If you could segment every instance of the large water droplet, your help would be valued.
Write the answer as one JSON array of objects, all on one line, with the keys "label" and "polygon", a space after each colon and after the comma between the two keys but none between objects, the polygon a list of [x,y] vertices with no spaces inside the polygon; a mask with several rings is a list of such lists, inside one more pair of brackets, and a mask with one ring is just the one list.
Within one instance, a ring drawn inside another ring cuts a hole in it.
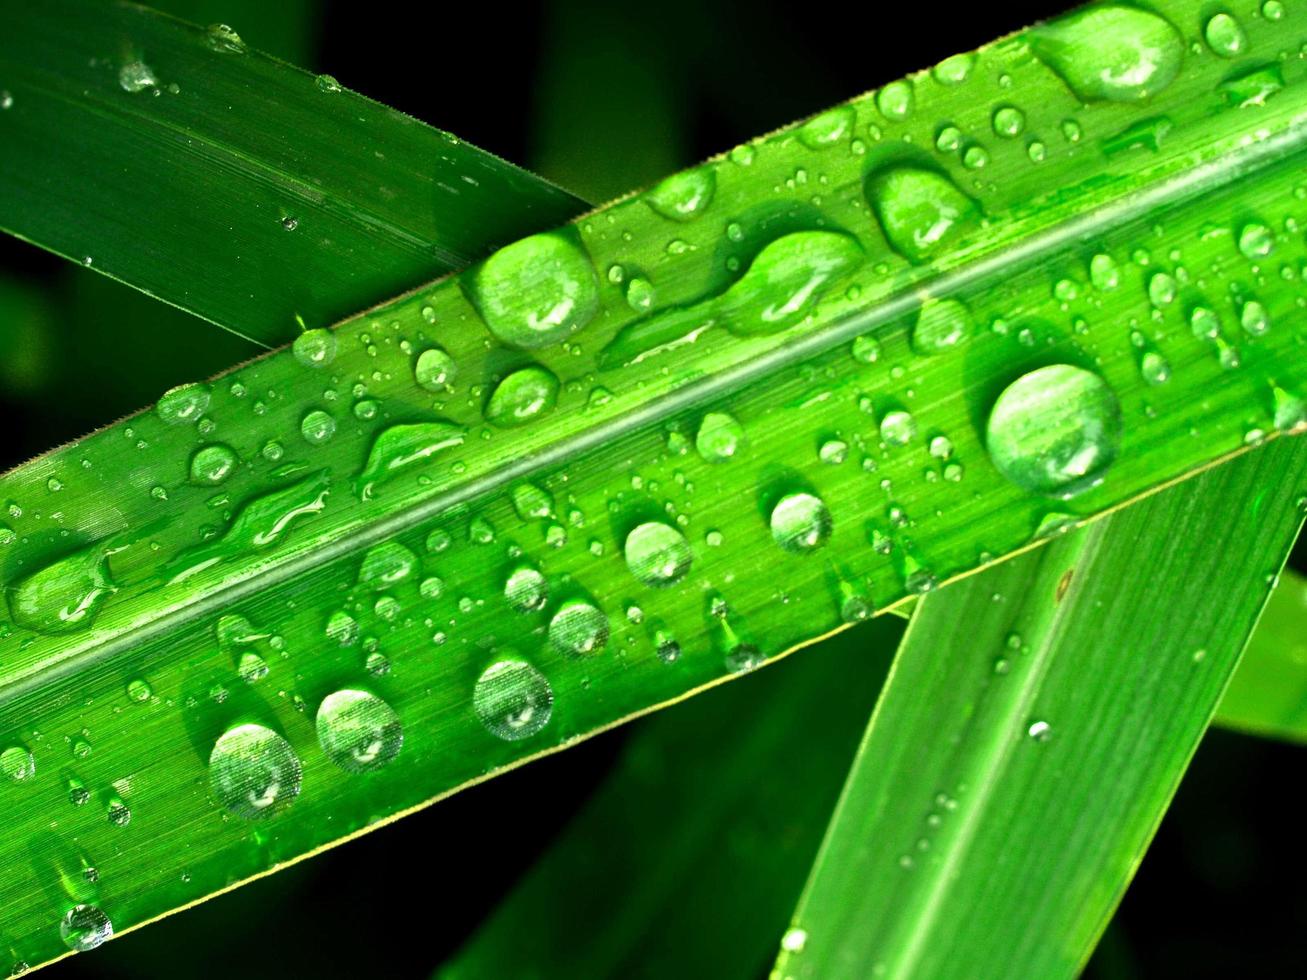
[{"label": "large water droplet", "polygon": [[492,334],[509,346],[520,348],[538,348],[556,343],[587,324],[595,315],[599,306],[598,282],[590,261],[578,245],[557,234],[542,234],[529,237],[502,248],[471,273],[469,293]]},{"label": "large water droplet", "polygon": [[569,654],[583,656],[602,652],[609,638],[609,625],[607,617],[602,610],[586,600],[574,599],[563,603],[551,619],[548,630],[549,640],[556,649]]},{"label": "large water droplet", "polygon": [[505,377],[495,388],[488,402],[485,413],[487,421],[501,428],[523,425],[550,411],[555,406],[560,383],[553,373],[536,364],[514,371]]},{"label": "large water droplet", "polygon": [[366,463],[357,480],[358,493],[364,500],[372,497],[376,484],[393,476],[398,472],[446,450],[461,445],[466,433],[463,427],[450,422],[427,422],[391,426],[381,432],[374,441]]},{"label": "large water droplet", "polygon": [[290,744],[280,735],[268,728],[254,723],[246,723],[231,728],[218,739],[210,755],[209,766],[210,787],[219,804],[235,815],[248,820],[266,819],[283,810],[293,802],[300,791],[302,772],[301,763]]},{"label": "large water droplet", "polygon": [[670,176],[645,193],[644,200],[655,212],[665,218],[680,222],[690,221],[706,211],[710,204],[715,190],[716,182],[715,170],[709,164]]},{"label": "large water droplet", "polygon": [[828,539],[832,530],[831,516],[824,502],[817,496],[804,492],[796,492],[784,496],[777,502],[770,515],[770,526],[773,538],[786,551],[801,553],[811,551],[823,545]]},{"label": "large water droplet", "polygon": [[109,917],[95,905],[79,904],[69,909],[61,919],[59,928],[62,940],[69,949],[79,952],[97,948],[113,935],[113,927]]},{"label": "large water droplet", "polygon": [[473,695],[474,710],[484,726],[497,737],[511,741],[521,740],[536,734],[546,726],[552,714],[553,694],[549,681],[532,664],[516,659],[504,659],[493,664],[482,673],[475,685]]},{"label": "large water droplet", "polygon": [[977,210],[973,201],[959,190],[947,177],[930,170],[901,166],[871,174],[866,183],[867,198],[891,247],[912,262],[922,262],[929,258],[951,239],[957,228],[973,220]]},{"label": "large water droplet", "polygon": [[546,580],[541,572],[531,566],[521,566],[511,572],[505,582],[504,591],[505,598],[511,607],[522,613],[536,612],[544,607],[548,598],[548,588]]},{"label": "large water droplet", "polygon": [[222,561],[256,550],[264,550],[275,546],[285,537],[292,524],[303,518],[320,513],[325,507],[331,487],[325,470],[283,488],[253,497],[241,507],[233,521],[221,537],[184,552],[168,565],[169,579],[175,583]]},{"label": "large water droplet", "polygon": [[220,443],[214,443],[200,448],[192,455],[189,470],[190,481],[199,485],[216,485],[225,481],[235,469],[238,463],[236,453],[229,447]]},{"label": "large water droplet", "polygon": [[1027,491],[1066,499],[1098,484],[1118,453],[1121,434],[1121,411],[1116,396],[1100,376],[1069,364],[1054,364],[1030,372],[1008,386],[996,400],[987,424],[987,446],[994,465],[1010,480]]},{"label": "large water droplet", "polygon": [[1183,58],[1183,42],[1177,31],[1162,17],[1139,8],[1110,4],[1088,8],[1054,20],[1031,31],[1030,40],[1035,54],[1055,71],[1078,97],[1087,102],[1100,100],[1126,102],[1145,99],[1166,87],[1178,74]]},{"label": "large water droplet", "polygon": [[624,546],[624,554],[629,569],[636,579],[649,586],[660,587],[671,585],[685,577],[691,567],[692,555],[689,543],[681,532],[672,526],[659,522],[647,522],[638,525],[627,535]]},{"label": "large water droplet", "polygon": [[152,68],[144,62],[139,60],[135,60],[122,65],[118,73],[118,81],[120,86],[124,91],[135,94],[158,86],[158,80]]},{"label": "large water droplet", "polygon": [[369,692],[345,688],[328,695],[319,706],[316,718],[317,737],[322,750],[333,763],[348,772],[359,773],[380,769],[396,757],[403,745],[403,727],[398,715],[384,700]]},{"label": "large water droplet", "polygon": [[104,598],[116,590],[105,569],[105,549],[98,545],[85,548],[55,561],[18,582],[5,590],[11,614],[16,624],[43,633],[55,633],[84,628],[93,621]]},{"label": "large water droplet", "polygon": [[334,361],[337,351],[337,342],[334,333],[328,329],[316,328],[306,330],[296,337],[292,345],[293,355],[300,364],[312,368],[324,368]]},{"label": "large water droplet", "polygon": [[199,383],[191,383],[178,386],[168,390],[158,399],[155,409],[158,416],[167,424],[180,424],[196,422],[204,413],[210,402],[210,390],[207,385]]}]

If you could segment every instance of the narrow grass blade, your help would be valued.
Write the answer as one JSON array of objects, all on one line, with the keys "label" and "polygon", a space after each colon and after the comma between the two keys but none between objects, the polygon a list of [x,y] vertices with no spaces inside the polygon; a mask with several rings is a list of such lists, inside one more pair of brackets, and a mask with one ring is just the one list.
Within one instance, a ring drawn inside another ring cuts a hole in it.
[{"label": "narrow grass blade", "polygon": [[[1290,442],[1256,453],[924,600],[913,618],[858,755],[774,971],[774,977],[1071,978],[1082,968],[1132,875],[1220,698],[1304,516],[1298,501],[1307,482],[1307,444]],[[1217,602],[1195,581],[1219,588]]]},{"label": "narrow grass blade", "polygon": [[1307,743],[1307,580],[1300,573],[1285,571],[1273,592],[1246,651],[1216,712],[1215,723],[1239,731]]},{"label": "narrow grass blade", "polygon": [[608,779],[556,842],[458,954],[435,975],[445,978],[661,977],[679,975],[752,980],[764,972],[798,894],[902,629],[896,621],[878,620],[825,641],[820,647],[756,677],[659,714],[634,734]]},{"label": "narrow grass blade", "polygon": [[[0,745],[19,777],[0,789],[20,817],[0,837],[0,904],[13,957],[35,963],[105,936],[59,933],[69,914],[128,928],[372,827],[477,780],[719,682],[885,608],[1302,425],[1307,366],[1298,300],[1307,206],[1300,197],[1307,63],[1277,55],[1307,23],[1307,10],[1245,22],[1237,59],[1210,54],[1199,4],[1170,0],[1159,15],[1113,6],[1110,32],[1092,16],[997,43],[762,139],[549,234],[518,241],[484,263],[205,383],[165,394],[156,407],[0,477],[0,568],[7,618],[0,622]],[[1135,61],[1125,91],[1085,104],[1087,67]],[[96,887],[68,885],[82,853],[97,864]],[[1071,65],[1049,36],[1087,44]]]},{"label": "narrow grass blade", "polygon": [[288,342],[298,333],[297,321],[318,328],[486,255],[491,247],[571,218],[584,207],[575,197],[468,144],[348,90],[255,52],[227,28],[199,29],[132,4],[54,0],[42,4],[4,3],[0,50],[0,227],[270,347]]}]

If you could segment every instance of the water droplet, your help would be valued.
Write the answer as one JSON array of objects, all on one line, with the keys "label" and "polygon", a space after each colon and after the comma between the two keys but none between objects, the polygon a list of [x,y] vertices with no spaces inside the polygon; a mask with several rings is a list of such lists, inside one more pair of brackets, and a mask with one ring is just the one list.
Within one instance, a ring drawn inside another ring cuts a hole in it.
[{"label": "water droplet", "polygon": [[1168,305],[1176,300],[1177,292],[1176,282],[1172,276],[1163,272],[1158,272],[1151,276],[1148,283],[1148,293],[1150,301],[1154,306],[1160,307]]},{"label": "water droplet", "polygon": [[35,774],[35,761],[33,755],[27,748],[20,746],[9,746],[0,753],[0,770],[9,781],[20,782],[30,779]]},{"label": "water droplet", "polygon": [[200,485],[216,485],[225,481],[234,471],[238,463],[238,459],[232,448],[220,443],[214,443],[199,448],[191,457],[189,475],[191,482]]},{"label": "water droplet", "polygon": [[357,480],[358,493],[364,500],[372,497],[377,484],[392,477],[400,471],[456,446],[462,445],[465,435],[464,427],[448,422],[428,422],[391,426],[379,433],[371,448],[367,461]]},{"label": "water droplet", "polygon": [[532,664],[516,659],[503,659],[489,666],[477,680],[473,694],[473,707],[482,724],[497,737],[511,741],[521,740],[536,734],[546,726],[552,714],[553,692],[548,680]]},{"label": "water droplet", "polygon": [[966,81],[974,65],[976,56],[971,52],[966,52],[948,57],[936,65],[932,70],[932,75],[941,85],[954,86],[959,85]]},{"label": "water droplet", "polygon": [[689,170],[675,174],[665,179],[646,192],[643,199],[656,213],[665,218],[679,222],[688,222],[706,211],[711,203],[716,185],[716,172],[709,164]]},{"label": "water droplet", "polygon": [[1267,100],[1282,90],[1285,84],[1282,72],[1277,64],[1270,64],[1255,67],[1226,79],[1217,87],[1225,96],[1228,104],[1238,108],[1259,107],[1265,105]]},{"label": "water droplet", "polygon": [[1151,385],[1158,385],[1166,383],[1171,378],[1171,370],[1170,365],[1166,358],[1157,351],[1149,350],[1144,353],[1140,360],[1140,372],[1145,381]]},{"label": "water droplet", "polygon": [[360,627],[357,621],[347,612],[340,610],[332,613],[327,622],[325,629],[325,635],[340,646],[345,647],[353,646],[358,641],[360,633]]},{"label": "water droplet", "polygon": [[1274,249],[1274,235],[1270,228],[1260,222],[1251,222],[1244,225],[1239,232],[1238,247],[1241,253],[1252,262],[1270,255]]},{"label": "water droplet", "polygon": [[1210,340],[1218,338],[1221,332],[1219,316],[1212,309],[1200,305],[1192,308],[1189,314],[1189,322],[1194,336],[1200,339]]},{"label": "water droplet", "polygon": [[241,680],[247,684],[254,684],[266,678],[269,672],[269,666],[262,656],[252,651],[246,651],[239,656],[237,663],[237,673]]},{"label": "water droplet", "polygon": [[415,381],[422,388],[432,391],[441,391],[452,384],[457,374],[457,366],[452,356],[443,349],[437,347],[425,350],[419,355],[414,368]]},{"label": "water droplet", "polygon": [[773,538],[784,550],[795,553],[813,551],[826,543],[832,531],[832,520],[825,503],[817,496],[804,492],[786,494],[777,502],[770,515],[770,526]]},{"label": "water droplet", "polygon": [[829,285],[842,279],[863,262],[863,251],[854,237],[835,232],[809,231],[785,235],[766,245],[749,266],[745,274],[716,300],[715,307],[731,332],[748,336],[772,334],[799,321]]},{"label": "water droplet", "polygon": [[334,361],[337,351],[337,342],[335,334],[328,329],[316,328],[303,331],[293,342],[292,347],[293,354],[298,363],[311,368],[320,368],[328,366]]},{"label": "water droplet", "polygon": [[419,559],[410,549],[395,541],[387,541],[373,546],[365,554],[361,562],[358,583],[376,591],[387,589],[411,578],[416,572],[419,566]]},{"label": "water droplet", "polygon": [[1251,336],[1262,336],[1268,331],[1270,324],[1268,312],[1262,303],[1251,299],[1243,305],[1240,314],[1241,327]]},{"label": "water droplet", "polygon": [[116,590],[105,569],[105,549],[101,546],[90,546],[55,561],[18,582],[5,590],[13,621],[20,626],[42,633],[56,633],[87,627],[93,621],[104,598]]},{"label": "water droplet", "polygon": [[823,441],[818,450],[818,456],[820,460],[828,465],[840,465],[847,459],[849,445],[844,439],[828,439]]},{"label": "water droplet", "polygon": [[626,286],[625,297],[629,307],[636,312],[641,313],[647,312],[652,309],[656,301],[656,289],[649,280],[638,276],[632,278]]},{"label": "water droplet", "polygon": [[631,574],[646,586],[661,587],[671,585],[683,579],[690,569],[692,554],[688,541],[680,531],[669,525],[659,522],[647,522],[638,525],[627,535],[624,545],[624,555]]},{"label": "water droplet", "polygon": [[927,300],[920,310],[911,338],[913,349],[918,353],[926,356],[941,353],[955,346],[967,337],[972,327],[971,313],[964,304],[954,299],[939,300]]},{"label": "water droplet", "polygon": [[1168,86],[1178,73],[1184,56],[1183,40],[1173,26],[1162,17],[1142,9],[1114,4],[1105,4],[1069,14],[1033,29],[1029,36],[1034,53],[1064,80],[1069,88],[1082,100],[1125,102],[1146,99]]},{"label": "water droplet", "polygon": [[526,613],[536,612],[544,607],[548,599],[548,584],[542,573],[530,566],[520,566],[510,573],[505,583],[504,590],[505,598],[511,607],[519,612]]},{"label": "water droplet", "polygon": [[1007,138],[1014,138],[1024,132],[1026,121],[1025,116],[1020,109],[1012,106],[1002,106],[995,110],[992,119],[992,127],[996,135]]},{"label": "water droplet", "polygon": [[1114,259],[1106,253],[1099,253],[1092,257],[1089,267],[1091,284],[1100,291],[1108,291],[1116,289],[1119,284],[1119,269]]},{"label": "water droplet", "polygon": [[719,412],[709,412],[704,417],[699,427],[695,441],[696,450],[705,461],[711,463],[725,462],[735,457],[744,444],[744,430],[738,421],[730,414]]},{"label": "water droplet", "polygon": [[803,953],[809,935],[806,930],[796,927],[792,927],[787,930],[782,939],[781,946],[785,952],[793,954]]},{"label": "water droplet", "polygon": [[866,364],[875,363],[879,358],[881,351],[881,345],[875,337],[869,334],[864,334],[855,338],[851,346],[851,354],[856,361]]},{"label": "water droplet", "polygon": [[605,648],[609,637],[609,625],[607,617],[602,610],[585,600],[573,599],[562,604],[551,619],[548,631],[549,640],[556,649],[566,653],[581,656],[599,653]]},{"label": "water droplet", "polygon": [[131,808],[120,798],[115,796],[109,801],[106,813],[106,818],[113,825],[119,827],[125,827],[130,824],[132,816]]},{"label": "water droplet", "polygon": [[217,23],[207,26],[205,33],[205,42],[210,49],[221,53],[238,54],[246,53],[246,45],[234,29],[225,24]]},{"label": "water droplet", "polygon": [[155,407],[156,413],[165,423],[172,424],[192,423],[198,421],[208,407],[210,400],[210,390],[207,385],[199,383],[190,383],[175,387],[165,392],[158,400]]},{"label": "water droplet", "polygon": [[538,234],[501,248],[473,272],[469,292],[493,336],[508,346],[528,349],[544,347],[560,341],[589,323],[599,309],[598,281],[590,261],[578,245],[558,234]]},{"label": "water droplet", "polygon": [[216,742],[209,759],[210,787],[219,804],[238,817],[249,820],[265,819],[283,810],[293,802],[300,791],[302,772],[301,763],[290,744],[280,735],[268,728],[254,723],[245,723],[227,730]]},{"label": "water droplet", "polygon": [[1278,21],[1283,18],[1285,11],[1283,3],[1279,0],[1265,0],[1261,7],[1261,14],[1269,21]]},{"label": "water droplet", "polygon": [[893,121],[906,119],[911,113],[914,107],[915,98],[912,84],[909,80],[901,79],[888,84],[876,93],[875,100],[877,107],[886,118]]},{"label": "water droplet", "polygon": [[916,436],[917,430],[916,421],[910,413],[904,410],[892,410],[885,413],[880,424],[880,436],[888,445],[901,446],[908,444]]},{"label": "water droplet", "polygon": [[319,74],[315,80],[316,87],[322,92],[328,94],[335,94],[342,91],[342,87],[338,81],[332,76],[328,74]]},{"label": "water droplet", "polygon": [[1030,738],[1038,742],[1046,742],[1052,737],[1052,731],[1051,726],[1047,721],[1038,720],[1031,723],[1027,729],[1027,733]]},{"label": "water droplet", "polygon": [[555,406],[559,388],[559,381],[553,373],[536,364],[513,371],[496,386],[487,404],[485,415],[487,421],[501,428],[513,427],[525,424],[548,412]]},{"label": "water droplet", "polygon": [[126,692],[130,700],[139,703],[143,703],[147,701],[152,697],[153,693],[152,689],[149,683],[143,679],[137,678],[129,682],[126,689]]},{"label": "water droplet", "polygon": [[1235,58],[1247,49],[1247,38],[1239,22],[1228,13],[1218,12],[1208,19],[1204,27],[1204,37],[1208,45],[1215,54],[1227,58]]},{"label": "water droplet", "polygon": [[158,81],[151,67],[142,61],[134,60],[123,65],[120,69],[118,75],[118,81],[121,88],[125,91],[131,93],[138,93],[158,86]]},{"label": "water droplet", "polygon": [[60,934],[63,941],[69,949],[79,952],[92,950],[101,945],[113,935],[113,926],[108,916],[95,905],[79,904],[69,909],[60,921]]},{"label": "water droplet", "polygon": [[0,90],[0,111],[8,110],[14,105],[14,99],[11,93],[7,90]]},{"label": "water droplet", "polygon": [[403,726],[397,714],[384,700],[369,692],[344,688],[329,695],[320,703],[315,722],[318,741],[324,753],[337,766],[350,773],[361,773],[381,769],[397,756],[403,744]]},{"label": "water droplet", "polygon": [[1097,485],[1118,454],[1121,432],[1120,406],[1114,393],[1098,375],[1071,365],[1057,364],[1030,371],[1007,387],[997,398],[988,420],[986,442],[993,463],[1010,480],[1027,491],[1066,499]]},{"label": "water droplet", "polygon": [[866,182],[866,195],[888,242],[895,251],[914,262],[925,261],[950,240],[957,228],[973,219],[976,213],[976,205],[946,177],[932,171],[908,167],[896,167],[890,170],[873,173]]},{"label": "water droplet", "polygon": [[834,145],[844,140],[852,133],[856,120],[856,113],[852,106],[844,105],[828,110],[812,118],[800,128],[798,134],[800,142],[809,149],[820,150]]},{"label": "water droplet", "polygon": [[304,439],[311,445],[322,445],[328,441],[334,436],[336,429],[336,423],[333,417],[323,410],[315,409],[306,413],[301,420],[301,433]]}]

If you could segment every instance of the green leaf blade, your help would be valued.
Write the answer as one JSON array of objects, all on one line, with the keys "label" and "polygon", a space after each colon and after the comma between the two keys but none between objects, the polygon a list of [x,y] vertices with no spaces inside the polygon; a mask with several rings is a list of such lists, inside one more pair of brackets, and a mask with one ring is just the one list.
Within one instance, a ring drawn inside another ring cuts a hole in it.
[{"label": "green leaf blade", "polygon": [[486,255],[488,248],[569,219],[585,204],[535,176],[390,108],[246,48],[237,36],[190,26],[131,4],[59,3],[9,9],[0,48],[0,76],[9,104],[0,116],[0,227],[269,347],[286,343],[298,333],[297,321],[319,328]]},{"label": "green leaf blade", "polygon": [[[915,614],[782,949],[774,976],[1071,977],[1082,968],[1140,860],[1266,601],[1268,580],[1286,554],[1304,517],[1296,502],[1307,475],[1307,451],[1289,442],[1254,454],[925,599]],[[1215,603],[1193,581],[1220,582],[1228,601]],[[941,655],[962,636],[967,644],[953,656]]]},{"label": "green leaf blade", "polygon": [[[1303,63],[1288,61],[1265,105],[1231,106],[1223,90],[1229,67],[1195,55],[1149,104],[1086,106],[1016,37],[978,52],[968,88],[944,71],[912,78],[913,111],[903,113],[903,83],[852,101],[812,128],[783,130],[548,235],[513,244],[486,263],[338,325],[331,362],[286,350],[258,360],[2,477],[0,738],[37,769],[1,789],[25,807],[0,856],[16,873],[0,885],[14,957],[37,963],[65,949],[57,924],[76,904],[95,903],[122,931],[360,832],[484,778],[704,688],[1038,542],[1050,527],[1086,521],[1301,426],[1291,407],[1307,383],[1295,281],[1265,274],[1269,262],[1292,271],[1305,260],[1299,181]],[[1121,438],[1100,485],[1068,498],[1028,492],[989,461],[986,425],[997,398],[1017,379],[1059,363],[1099,377],[1120,404]],[[317,731],[318,708],[342,690],[381,697],[404,724],[404,748],[378,772],[350,773],[332,762]],[[210,765],[218,741],[250,724],[284,798],[265,821],[247,821]],[[900,146],[933,147],[944,119],[983,134],[998,104],[1020,99],[1029,135],[1056,149],[1036,161],[1025,142],[989,137],[984,180],[963,152],[901,158]],[[97,895],[70,894],[47,869],[71,841],[103,866]],[[1172,119],[1161,147],[1123,150],[1104,165],[1103,144],[1145,112]],[[914,195],[948,180],[919,242],[910,234]],[[1143,372],[1131,325],[1169,364],[1169,383]],[[1285,23],[1250,25],[1250,59],[1275,51]],[[1178,0],[1165,7],[1189,41],[1200,37],[1198,6]],[[1252,214],[1267,227],[1273,259],[1237,244]],[[1270,329],[1235,326],[1253,281]],[[59,734],[86,730],[93,755],[69,759]],[[1202,303],[1222,322],[1216,339],[1188,321]],[[63,807],[62,840],[29,841]],[[112,792],[132,805],[130,825],[111,823]],[[1168,303],[1150,285],[1162,270],[1180,294]],[[99,795],[71,804],[72,780]],[[908,188],[909,200],[883,200],[883,187]],[[1080,135],[1053,142],[1073,115]],[[917,334],[929,300],[930,343]]]}]

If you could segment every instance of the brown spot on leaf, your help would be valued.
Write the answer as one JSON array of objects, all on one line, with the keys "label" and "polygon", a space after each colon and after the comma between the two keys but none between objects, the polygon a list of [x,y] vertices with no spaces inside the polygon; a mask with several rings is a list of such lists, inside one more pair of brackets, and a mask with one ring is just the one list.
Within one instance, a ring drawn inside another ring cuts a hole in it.
[{"label": "brown spot on leaf", "polygon": [[1068,569],[1061,578],[1057,586],[1055,597],[1055,602],[1060,603],[1068,590],[1074,574],[1074,569]]}]

